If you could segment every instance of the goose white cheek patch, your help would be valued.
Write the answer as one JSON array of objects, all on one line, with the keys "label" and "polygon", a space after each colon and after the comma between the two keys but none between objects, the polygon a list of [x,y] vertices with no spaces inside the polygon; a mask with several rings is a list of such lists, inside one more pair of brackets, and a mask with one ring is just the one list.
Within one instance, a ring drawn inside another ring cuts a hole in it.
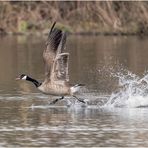
[{"label": "goose white cheek patch", "polygon": [[21,79],[24,80],[28,79],[27,78],[27,76],[25,76]]}]

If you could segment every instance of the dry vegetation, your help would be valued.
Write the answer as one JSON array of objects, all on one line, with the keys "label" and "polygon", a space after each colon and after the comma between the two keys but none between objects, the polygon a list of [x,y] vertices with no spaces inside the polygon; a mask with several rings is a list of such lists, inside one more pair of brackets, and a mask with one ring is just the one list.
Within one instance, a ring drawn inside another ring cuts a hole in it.
[{"label": "dry vegetation", "polygon": [[68,2],[60,1],[51,1],[25,2],[21,2],[8,1],[4,2],[0,2],[0,32],[8,32],[12,33],[27,32],[39,32],[46,33],[51,23],[55,20],[59,22],[57,26],[62,27],[71,32],[78,33],[93,33],[114,34],[148,34],[148,2],[140,2],[142,1],[135,2],[131,2],[121,1],[123,2],[115,1],[95,1],[91,2],[75,1],[66,1]]}]

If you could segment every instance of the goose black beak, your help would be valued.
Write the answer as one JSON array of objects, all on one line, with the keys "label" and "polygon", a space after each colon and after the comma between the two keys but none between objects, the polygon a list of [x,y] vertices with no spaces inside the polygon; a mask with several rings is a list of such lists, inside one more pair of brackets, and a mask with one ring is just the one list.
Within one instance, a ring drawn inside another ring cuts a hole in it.
[{"label": "goose black beak", "polygon": [[20,80],[19,76],[18,78],[14,79],[16,80]]}]

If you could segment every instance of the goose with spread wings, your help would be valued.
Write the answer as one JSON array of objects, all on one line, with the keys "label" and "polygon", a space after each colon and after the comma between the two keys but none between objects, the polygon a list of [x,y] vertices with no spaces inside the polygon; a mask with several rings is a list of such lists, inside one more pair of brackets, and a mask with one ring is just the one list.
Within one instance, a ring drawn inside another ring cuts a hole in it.
[{"label": "goose with spread wings", "polygon": [[26,80],[32,82],[37,88],[37,89],[46,94],[52,95],[61,96],[61,97],[51,102],[50,104],[54,104],[58,101],[64,99],[65,96],[72,96],[82,103],[85,103],[85,101],[80,99],[74,95],[78,90],[79,92],[80,87],[84,85],[83,84],[79,84],[72,86],[69,83],[68,64],[69,57],[69,53],[65,53],[63,52],[65,48],[66,40],[66,33],[59,29],[55,28],[55,26],[56,22],[55,21],[51,28],[48,36],[46,44],[47,46],[45,50],[43,52],[43,58],[45,65],[45,80],[41,83],[25,74],[21,74],[18,78],[15,79],[20,80]]}]

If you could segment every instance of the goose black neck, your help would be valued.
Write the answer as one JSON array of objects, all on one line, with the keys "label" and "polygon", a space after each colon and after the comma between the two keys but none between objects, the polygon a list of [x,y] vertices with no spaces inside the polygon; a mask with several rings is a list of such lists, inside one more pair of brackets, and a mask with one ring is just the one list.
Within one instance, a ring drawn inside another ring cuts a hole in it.
[{"label": "goose black neck", "polygon": [[38,87],[43,83],[41,83],[34,79],[28,76],[27,76],[26,80],[31,82],[37,87]]}]

